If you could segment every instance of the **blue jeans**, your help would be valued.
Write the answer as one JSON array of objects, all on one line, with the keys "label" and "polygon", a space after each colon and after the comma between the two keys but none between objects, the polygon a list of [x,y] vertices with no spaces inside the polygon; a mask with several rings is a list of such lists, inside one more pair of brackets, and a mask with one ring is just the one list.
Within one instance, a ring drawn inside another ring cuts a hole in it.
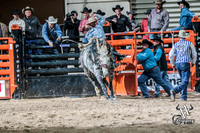
[{"label": "blue jeans", "polygon": [[[169,78],[167,71],[159,71],[161,72],[161,76],[164,81],[169,85],[170,85],[170,88],[173,88],[173,86],[172,86],[170,81]],[[158,97],[160,96],[160,85],[156,83],[155,84],[155,96]]]},{"label": "blue jeans", "polygon": [[181,79],[181,84],[179,85],[174,88],[173,89],[175,93],[177,93],[181,92],[181,100],[187,100],[187,87],[189,82],[190,74],[190,63],[177,63],[176,66],[177,69]]},{"label": "blue jeans", "polygon": [[150,97],[148,90],[145,83],[147,80],[151,78],[157,83],[161,86],[162,86],[165,91],[166,91],[169,96],[170,94],[170,89],[171,91],[170,85],[169,85],[164,81],[163,80],[160,73],[160,68],[158,67],[156,67],[151,71],[150,72],[144,71],[142,74],[138,79],[138,85],[140,88],[143,94],[143,96],[147,98]]},{"label": "blue jeans", "polygon": [[[156,35],[156,34],[151,34],[149,35],[149,39],[152,39],[150,40],[154,39],[154,35]],[[151,32],[159,32],[161,30],[151,30]],[[157,36],[160,37],[161,37],[160,33],[159,35],[158,33]]]}]

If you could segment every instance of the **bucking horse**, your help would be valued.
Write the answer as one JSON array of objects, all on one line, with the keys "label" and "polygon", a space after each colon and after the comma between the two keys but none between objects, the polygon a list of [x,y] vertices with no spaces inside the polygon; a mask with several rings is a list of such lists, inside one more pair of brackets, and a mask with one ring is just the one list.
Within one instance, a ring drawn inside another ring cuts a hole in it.
[{"label": "bucking horse", "polygon": [[[113,88],[112,83],[114,76],[114,70],[113,63],[110,50],[110,45],[103,39],[100,40],[94,37],[86,44],[79,44],[79,48],[83,48],[82,49],[80,56],[80,62],[86,75],[91,83],[92,83],[95,89],[96,93],[96,95],[100,97],[101,96],[101,92],[100,88],[101,88],[107,100],[115,100],[114,92]],[[108,94],[106,86],[109,88],[110,94],[111,95]],[[98,56],[93,56],[95,51],[97,55]],[[94,51],[92,47],[96,47],[96,50]],[[95,60],[99,61],[98,62],[98,64],[95,63]],[[108,82],[106,79],[107,77],[109,80]]]}]

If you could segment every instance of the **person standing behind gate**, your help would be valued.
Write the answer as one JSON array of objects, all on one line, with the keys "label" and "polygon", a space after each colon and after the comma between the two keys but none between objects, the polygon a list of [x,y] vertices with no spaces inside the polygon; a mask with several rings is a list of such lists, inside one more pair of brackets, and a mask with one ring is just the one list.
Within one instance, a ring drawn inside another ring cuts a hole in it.
[{"label": "person standing behind gate", "polygon": [[165,91],[166,91],[168,95],[172,95],[170,93],[170,89],[171,91],[170,85],[169,85],[164,81],[163,80],[161,76],[159,67],[158,67],[154,57],[154,55],[150,48],[150,47],[154,45],[149,41],[146,39],[145,38],[142,42],[142,46],[143,50],[138,54],[137,53],[137,58],[140,62],[141,61],[144,71],[140,77],[138,79],[138,85],[140,88],[142,92],[144,98],[149,98],[150,96],[147,87],[145,83],[148,79],[152,78],[156,83],[163,87]]},{"label": "person standing behind gate", "polygon": [[[159,37],[156,35],[155,35],[153,40],[154,48],[154,57],[157,63],[157,65],[160,69],[161,76],[164,81],[169,85],[170,85],[170,88],[173,88],[173,86],[172,86],[170,81],[169,78],[167,71],[167,63],[166,58],[165,51],[162,45],[160,44],[163,43],[163,42],[160,37]],[[155,83],[155,97],[159,97],[160,95],[160,88],[159,84]]]},{"label": "person standing behind gate", "polygon": [[56,50],[59,48],[58,41],[61,41],[62,36],[62,32],[58,24],[57,23],[57,18],[56,20],[53,16],[49,16],[48,18],[49,19],[45,21],[47,22],[43,25],[42,32],[42,36],[47,43],[48,43],[50,47],[53,47],[53,45],[57,45],[54,47],[58,48],[56,49],[53,49],[53,53],[56,54],[58,53],[58,50]]},{"label": "person standing behind gate", "polygon": [[[90,26],[88,25],[87,25],[89,21],[87,20],[91,17],[90,14],[92,11],[92,9],[88,9],[87,7],[84,7],[83,11],[80,12],[83,13],[84,17],[85,18],[81,20],[80,23],[78,30],[79,28],[79,32],[82,32],[85,36],[88,31]],[[86,43],[87,41],[86,37],[85,39],[84,37],[82,40],[83,43]]]},{"label": "person standing behind gate", "polygon": [[[78,38],[79,36],[79,32],[78,28],[80,24],[80,21],[81,20],[77,19],[78,14],[77,11],[73,10],[72,12],[71,10],[71,14],[67,14],[66,16],[66,20],[64,22],[64,35],[66,35],[66,31],[67,29],[67,34],[69,37],[69,39],[79,42],[80,39]],[[75,48],[75,53],[79,53],[79,48]],[[70,48],[66,48],[66,52],[69,53],[71,48],[69,47]],[[73,66],[77,67],[80,65],[75,65]],[[77,60],[78,60],[78,58],[74,58]],[[71,41],[70,43],[72,43]]]},{"label": "person standing behind gate", "polygon": [[[148,25],[150,29],[151,32],[166,31],[167,27],[168,29],[169,21],[169,15],[167,11],[167,9],[166,11],[163,7],[163,4],[167,2],[162,0],[161,0],[157,0],[153,2],[156,4],[156,9],[154,9],[152,10],[148,20]],[[153,34],[150,34],[149,38],[152,39],[153,39]]]},{"label": "person standing behind gate", "polygon": [[13,24],[17,24],[19,26],[23,33],[24,31],[25,33],[25,21],[19,18],[19,16],[20,12],[16,9],[12,11],[13,21],[12,19],[9,23],[9,31],[11,34],[11,27]]},{"label": "person standing behind gate", "polygon": [[174,28],[170,30],[172,31],[187,30],[191,30],[192,28],[192,19],[194,15],[195,17],[195,14],[189,10],[190,6],[189,3],[184,0],[180,1],[182,2],[177,2],[181,10],[180,20],[179,23],[181,25]]},{"label": "person standing behind gate", "polygon": [[29,39],[34,39],[41,35],[41,32],[42,26],[39,21],[37,17],[33,16],[34,10],[34,9],[28,6],[26,7],[23,9],[22,8],[22,13],[26,15],[25,16],[23,19],[25,22],[25,28],[26,38]]},{"label": "person standing behind gate", "polygon": [[[190,41],[186,41],[185,39],[190,36],[188,32],[187,34],[184,30],[180,30],[179,33],[180,40],[176,43],[174,45],[171,50],[169,54],[169,58],[174,70],[175,70],[176,67],[177,69],[181,79],[181,84],[180,84],[171,90],[171,100],[174,101],[175,101],[175,95],[180,92],[181,92],[181,100],[186,101],[187,99],[187,87],[189,82],[190,74],[190,63],[192,59],[192,67],[196,62],[197,58],[197,54],[196,50],[194,46]],[[192,52],[192,56],[191,58],[191,54]],[[174,62],[174,58],[175,56],[175,60]]]},{"label": "person standing behind gate", "polygon": [[[148,19],[151,13],[151,9],[147,9],[146,12],[144,12],[147,16],[147,18],[144,18],[141,23],[141,26],[140,31],[143,32],[149,32],[150,30],[148,26]],[[143,35],[143,39],[149,39],[149,35]]]},{"label": "person standing behind gate", "polygon": [[[22,13],[26,16],[22,19],[25,21],[25,36],[26,42],[24,43],[27,43],[29,45],[35,44],[39,44],[39,40],[37,39],[41,34],[42,27],[37,17],[33,16],[34,10],[34,9],[28,6],[26,6],[26,7],[22,9]],[[35,48],[33,52],[32,49],[28,49],[28,54],[32,54],[34,51],[34,54],[39,55],[37,54],[41,54],[40,50]],[[29,60],[32,61],[32,59]]]},{"label": "person standing behind gate", "polygon": [[[5,24],[1,22],[0,23],[0,37],[8,37],[8,29],[6,25],[7,24]],[[0,17],[1,19],[1,15],[0,13]]]},{"label": "person standing behind gate", "polygon": [[112,10],[117,14],[112,16],[111,16],[105,19],[108,21],[112,24],[112,28],[113,32],[122,32],[126,31],[126,27],[128,27],[129,31],[132,31],[132,26],[130,22],[129,21],[128,17],[127,17],[120,12],[122,11],[124,7],[119,6],[121,5],[115,5],[117,6],[112,8]]}]

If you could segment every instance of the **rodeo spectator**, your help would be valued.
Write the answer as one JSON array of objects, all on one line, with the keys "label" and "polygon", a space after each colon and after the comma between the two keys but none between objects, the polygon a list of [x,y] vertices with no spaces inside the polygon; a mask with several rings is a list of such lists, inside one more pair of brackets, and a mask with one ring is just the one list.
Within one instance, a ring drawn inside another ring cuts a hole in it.
[{"label": "rodeo spectator", "polygon": [[[79,28],[78,28],[80,32],[81,32],[85,35],[88,31],[89,29],[89,25],[86,24],[90,21],[87,20],[90,18],[90,14],[92,11],[92,9],[88,9],[87,7],[84,7],[83,11],[80,12],[83,13],[84,17],[85,18],[80,21],[80,23]],[[87,39],[83,38],[82,42],[85,43],[87,42]]]},{"label": "rodeo spectator", "polygon": [[[181,100],[186,101],[187,99],[187,86],[189,82],[190,74],[190,63],[192,59],[192,65],[193,67],[196,62],[197,58],[197,54],[196,50],[194,46],[191,42],[185,40],[186,38],[190,36],[190,35],[183,30],[180,30],[179,33],[180,40],[176,43],[173,46],[169,54],[169,58],[174,70],[175,70],[176,67],[177,69],[181,79],[181,84],[180,84],[171,90],[171,100],[174,101],[175,101],[175,94],[181,92]],[[192,53],[192,57],[191,59],[191,55]],[[174,62],[174,58],[175,56],[175,60]]]},{"label": "rodeo spectator", "polygon": [[[169,85],[170,85],[170,88],[173,88],[173,86],[171,85],[167,71],[167,63],[166,58],[165,51],[162,45],[160,44],[163,43],[163,42],[160,37],[159,37],[156,35],[155,35],[153,40],[154,48],[154,57],[157,63],[157,65],[160,69],[161,76],[164,81]],[[155,97],[159,97],[160,95],[160,88],[159,84],[155,83]]]},{"label": "rodeo spectator", "polygon": [[126,31],[126,27],[128,27],[129,31],[132,31],[132,27],[130,22],[129,21],[129,20],[126,16],[121,13],[121,11],[122,11],[124,7],[119,6],[121,5],[115,5],[117,6],[112,8],[112,10],[117,14],[112,16],[111,16],[105,19],[108,21],[112,24],[112,30],[115,32],[122,32]]},{"label": "rodeo spectator", "polygon": [[[1,22],[0,23],[0,37],[8,37],[8,29],[6,25],[7,24],[5,24]],[[0,17],[1,19],[1,15],[0,13]]]},{"label": "rodeo spectator", "polygon": [[[28,6],[26,6],[26,7],[22,9],[22,13],[26,16],[22,19],[25,21],[25,35],[26,43],[29,45],[35,44],[39,44],[39,39],[36,39],[37,37],[41,35],[41,31],[42,27],[37,17],[33,16],[34,10],[34,9]],[[28,54],[32,54],[33,53],[37,55],[42,53],[41,52],[39,49],[33,49],[35,50],[29,49],[28,50]],[[32,59],[29,60],[32,61]]]},{"label": "rodeo spectator", "polygon": [[[129,20],[130,24],[131,22],[132,27],[132,31],[136,31],[136,32],[140,31],[140,25],[139,21],[134,17],[138,14],[136,13],[132,10],[129,12],[127,10],[126,14],[127,13]],[[128,29],[127,30],[128,32]]]},{"label": "rodeo spectator", "polygon": [[[140,31],[143,32],[149,32],[150,31],[148,25],[148,19],[151,13],[151,9],[147,9],[146,12],[144,12],[147,16],[147,18],[144,18],[141,23],[141,27]],[[143,35],[143,39],[149,39],[149,35]]]},{"label": "rodeo spectator", "polygon": [[[148,25],[150,29],[151,32],[166,31],[167,27],[168,29],[169,21],[169,15],[167,11],[167,9],[166,11],[163,7],[163,4],[167,2],[162,0],[161,0],[157,0],[153,2],[156,4],[156,9],[154,9],[152,10],[148,20]],[[153,34],[150,34],[149,38],[152,39],[153,39]]]},{"label": "rodeo spectator", "polygon": [[195,14],[189,10],[190,6],[189,3],[184,0],[180,1],[182,2],[177,2],[181,10],[180,20],[179,23],[181,25],[174,28],[170,30],[172,31],[187,30],[191,30],[192,28],[192,19],[194,15],[195,17]]},{"label": "rodeo spectator", "polygon": [[54,43],[56,46],[55,46],[57,49],[53,49],[53,53],[55,54],[59,53],[58,52],[57,48],[58,50],[59,45],[58,47],[58,41],[61,41],[62,36],[62,32],[58,24],[57,23],[57,18],[56,20],[53,16],[49,16],[48,18],[49,19],[45,21],[47,22],[43,25],[42,32],[42,36],[47,43],[48,43],[50,47],[53,47]]},{"label": "rodeo spectator", "polygon": [[143,50],[137,55],[137,58],[140,62],[141,61],[144,71],[140,77],[138,79],[138,85],[140,88],[143,94],[144,99],[145,98],[149,98],[150,97],[149,93],[145,84],[146,81],[151,78],[158,84],[163,87],[165,91],[166,91],[169,96],[170,94],[170,89],[171,91],[170,85],[163,81],[161,76],[159,67],[158,67],[154,57],[154,55],[150,48],[151,47],[154,45],[149,41],[145,39],[142,42],[142,46]]},{"label": "rodeo spectator", "polygon": [[[26,38],[29,39],[34,39],[40,35],[41,35],[41,31],[42,27],[37,17],[33,16],[34,10],[34,9],[28,6],[26,7],[23,9],[22,8],[22,13],[26,16],[22,19],[25,21],[25,28]],[[36,39],[35,41],[37,41]]]},{"label": "rodeo spectator", "polygon": [[25,31],[25,24],[24,20],[23,20],[19,18],[20,12],[16,9],[12,11],[13,21],[12,19],[9,23],[9,31],[11,34],[11,27],[13,24],[17,24],[24,33]]},{"label": "rodeo spectator", "polygon": [[[80,20],[78,19],[77,18],[78,14],[77,11],[71,11],[71,14],[67,14],[66,17],[66,18],[64,22],[64,35],[66,35],[66,31],[67,29],[67,34],[69,37],[69,39],[79,42],[79,38],[76,37],[79,37],[79,32],[78,28],[80,24]],[[75,48],[75,53],[79,53],[79,48]],[[67,48],[66,51],[68,53],[69,53],[71,48]],[[75,67],[78,67],[78,65],[75,65]],[[74,58],[77,60],[78,60],[78,58]]]}]

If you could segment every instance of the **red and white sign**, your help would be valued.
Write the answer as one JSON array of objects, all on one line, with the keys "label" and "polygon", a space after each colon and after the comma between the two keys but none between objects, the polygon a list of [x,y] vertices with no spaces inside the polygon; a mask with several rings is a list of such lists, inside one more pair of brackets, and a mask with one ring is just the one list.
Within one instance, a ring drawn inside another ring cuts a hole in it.
[{"label": "red and white sign", "polygon": [[0,80],[0,97],[5,97],[6,96],[5,89],[5,80]]}]

